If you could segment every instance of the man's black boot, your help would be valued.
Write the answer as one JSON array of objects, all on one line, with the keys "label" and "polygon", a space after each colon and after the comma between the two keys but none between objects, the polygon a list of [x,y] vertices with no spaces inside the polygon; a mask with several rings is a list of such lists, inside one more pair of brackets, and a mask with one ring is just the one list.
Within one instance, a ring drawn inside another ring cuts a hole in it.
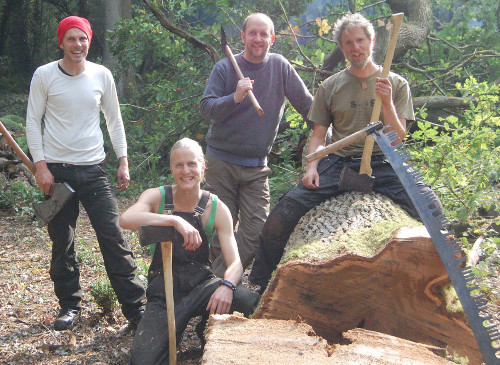
[{"label": "man's black boot", "polygon": [[79,316],[79,310],[70,308],[62,308],[59,313],[54,323],[54,330],[61,331],[73,328]]},{"label": "man's black boot", "polygon": [[129,324],[128,325],[128,329],[133,330],[135,331],[144,313],[144,309],[142,308],[140,308],[136,313],[129,318],[128,319]]}]

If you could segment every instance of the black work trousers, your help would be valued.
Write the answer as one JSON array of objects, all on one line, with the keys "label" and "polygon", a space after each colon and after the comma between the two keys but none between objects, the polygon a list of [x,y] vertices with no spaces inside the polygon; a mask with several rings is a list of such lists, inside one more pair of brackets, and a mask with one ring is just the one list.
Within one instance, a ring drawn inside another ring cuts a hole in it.
[{"label": "black work trousers", "polygon": [[[329,198],[344,193],[338,187],[340,179],[340,173],[345,165],[358,172],[360,167],[360,159],[345,158],[333,155],[328,155],[320,161],[318,166],[319,184],[318,189],[309,189],[301,183],[287,192],[273,209],[267,219],[260,236],[260,245],[249,278],[252,283],[261,286],[261,290],[265,289],[272,274],[280,261],[286,244],[290,236],[301,217],[312,208]],[[414,219],[420,219],[415,208],[398,177],[384,156],[373,156],[371,165],[374,182],[373,191],[387,196],[409,213]],[[441,202],[429,186],[422,183],[421,187],[423,191],[427,191],[434,195],[433,199],[443,212]]]},{"label": "black work trousers", "polygon": [[67,182],[75,191],[74,195],[51,221],[48,226],[49,235],[53,243],[50,276],[54,283],[55,293],[62,308],[69,308],[80,309],[82,294],[81,287],[79,282],[80,272],[75,250],[75,230],[77,219],[79,215],[79,202],[81,202],[88,215],[96,235],[103,258],[106,271],[126,318],[130,318],[136,315],[144,300],[145,292],[144,286],[136,274],[137,268],[133,255],[127,243],[119,226],[119,212],[109,176],[100,164],[83,166],[49,163],[48,166],[56,182]]}]

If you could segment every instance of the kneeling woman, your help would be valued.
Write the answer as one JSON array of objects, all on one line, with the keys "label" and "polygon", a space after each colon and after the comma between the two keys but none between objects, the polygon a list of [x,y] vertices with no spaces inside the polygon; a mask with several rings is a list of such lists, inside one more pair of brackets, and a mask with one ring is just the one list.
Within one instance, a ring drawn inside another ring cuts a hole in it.
[{"label": "kneeling woman", "polygon": [[[176,185],[148,189],[142,193],[137,202],[120,217],[120,224],[123,229],[138,230],[140,225],[156,225],[173,226],[177,232],[173,244],[173,286],[177,344],[181,341],[182,334],[191,318],[202,315],[204,324],[209,314],[221,314],[230,313],[235,310],[249,315],[258,301],[258,294],[239,284],[243,270],[233,232],[232,218],[226,205],[215,196],[199,188],[203,179],[205,167],[203,152],[200,145],[192,139],[184,138],[174,144],[170,152],[170,166]],[[135,334],[131,350],[131,364],[161,364],[168,363],[168,344],[167,315],[162,268],[162,256],[157,243],[148,275],[147,304],[145,312]],[[214,229],[217,233],[227,267],[223,280],[214,276],[209,267],[209,248],[207,233],[211,235]]]}]

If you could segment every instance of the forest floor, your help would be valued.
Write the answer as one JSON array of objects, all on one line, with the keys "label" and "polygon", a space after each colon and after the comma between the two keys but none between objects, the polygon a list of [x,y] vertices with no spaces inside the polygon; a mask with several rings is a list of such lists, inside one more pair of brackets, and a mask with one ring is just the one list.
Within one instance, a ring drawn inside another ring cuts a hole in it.
[{"label": "forest floor", "polygon": [[[34,220],[0,211],[0,317],[0,364],[18,365],[35,364],[127,364],[133,333],[128,329],[126,320],[118,307],[106,315],[102,312],[90,294],[92,284],[105,277],[104,267],[94,232],[83,209],[77,223],[76,247],[81,265],[81,283],[84,294],[81,317],[77,325],[70,331],[57,332],[53,330],[53,322],[58,312],[58,305],[49,275],[49,268],[51,253],[51,243],[45,227]],[[193,365],[201,363],[202,351],[200,342],[194,330],[196,320],[192,320],[185,333],[178,354],[178,365]],[[150,260],[148,251],[140,247],[136,233],[125,231],[126,235],[137,260],[140,274],[144,280]],[[490,297],[488,312],[493,316],[495,323],[500,323],[500,297],[496,295]],[[500,278],[498,274],[486,278],[490,287],[500,287]],[[119,207],[124,210],[132,203],[133,199],[120,197]]]},{"label": "forest floor", "polygon": [[[101,256],[95,235],[85,212],[81,208],[82,212],[78,220],[76,231],[76,248],[81,265],[81,285],[84,293],[83,306],[80,319],[72,330],[58,332],[53,330],[53,323],[58,313],[59,308],[49,273],[51,250],[51,244],[46,228],[36,221],[0,211],[0,313],[0,364],[24,365],[31,364],[127,364],[133,336],[118,306],[109,313],[104,314],[90,294],[91,284],[106,277]],[[202,353],[201,344],[194,330],[196,318],[190,324],[185,332],[178,354],[178,365],[200,365]],[[136,233],[126,231],[125,233],[137,260],[141,278],[145,281],[146,271],[150,261],[150,254],[139,245]],[[118,205],[124,209],[131,204],[133,200],[121,198]]]}]

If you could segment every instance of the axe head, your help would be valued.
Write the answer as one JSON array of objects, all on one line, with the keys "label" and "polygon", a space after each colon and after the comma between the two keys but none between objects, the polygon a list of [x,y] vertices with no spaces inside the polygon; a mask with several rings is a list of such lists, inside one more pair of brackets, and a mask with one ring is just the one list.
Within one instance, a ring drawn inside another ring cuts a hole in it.
[{"label": "axe head", "polygon": [[41,203],[34,204],[34,210],[37,217],[45,223],[48,224],[61,209],[68,200],[73,196],[75,192],[70,185],[64,182],[65,183],[54,183],[52,191],[50,198]]},{"label": "axe head", "polygon": [[366,193],[370,193],[373,189],[374,177],[366,174],[360,174],[348,167],[344,166],[341,172],[340,177],[338,189],[344,191],[357,191]]},{"label": "axe head", "polygon": [[225,48],[227,44],[227,39],[226,34],[221,24],[221,46],[224,53],[225,53]]},{"label": "axe head", "polygon": [[170,226],[161,226],[141,225],[138,230],[139,234],[139,241],[141,246],[147,246],[155,243],[162,242],[173,241],[175,237],[175,231],[174,227]]}]

